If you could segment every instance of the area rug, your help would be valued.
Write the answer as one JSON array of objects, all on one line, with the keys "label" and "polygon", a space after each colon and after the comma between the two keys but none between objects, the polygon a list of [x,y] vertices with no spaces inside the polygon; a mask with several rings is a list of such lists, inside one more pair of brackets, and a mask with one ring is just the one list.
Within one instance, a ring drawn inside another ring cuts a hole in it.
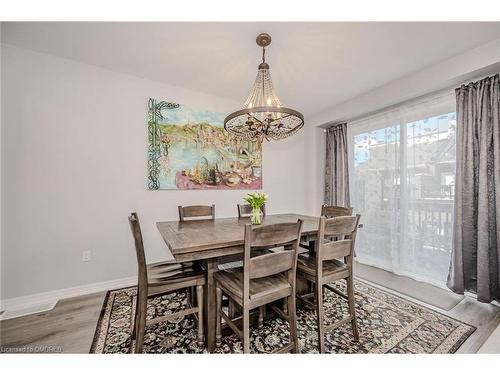
[{"label": "area rug", "polygon": [[[327,333],[326,338],[326,352],[333,353],[454,353],[473,332],[476,328],[467,324],[360,281],[356,279],[355,286],[356,309],[360,338],[358,342],[354,341],[349,323]],[[131,338],[131,317],[135,310],[136,300],[136,288],[131,287],[107,292],[90,353],[130,353],[133,349]],[[144,353],[207,353],[206,349],[196,344],[196,323],[193,317],[188,316],[175,320],[162,322],[147,328],[144,345]],[[251,329],[251,353],[269,353],[289,343],[288,323],[278,317],[265,320],[263,327]],[[316,315],[314,310],[305,307],[298,310],[298,329],[300,353],[318,353]],[[186,295],[181,291],[149,300],[147,314],[149,319],[177,311],[186,305]],[[325,323],[329,324],[348,315],[347,302],[337,295],[327,290],[324,301],[325,311]],[[233,334],[223,336],[221,347],[215,353],[242,353],[242,344],[238,337]],[[345,290],[344,283],[339,282],[335,286],[341,290]]]},{"label": "area rug", "polygon": [[356,262],[354,269],[355,275],[360,278],[388,289],[392,290],[443,310],[448,311],[453,308],[464,299],[464,295],[460,295],[439,287],[427,283],[414,280],[407,277],[398,275],[380,268]]}]

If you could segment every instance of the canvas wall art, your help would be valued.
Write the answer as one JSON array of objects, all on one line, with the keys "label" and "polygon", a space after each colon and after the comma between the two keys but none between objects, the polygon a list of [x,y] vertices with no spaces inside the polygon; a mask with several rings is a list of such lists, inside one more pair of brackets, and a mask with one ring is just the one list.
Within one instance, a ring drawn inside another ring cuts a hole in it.
[{"label": "canvas wall art", "polygon": [[234,138],[223,127],[224,114],[208,110],[191,108],[180,104],[150,98],[148,106],[148,188],[152,190],[169,189],[180,190],[203,189],[249,189],[254,190],[262,188],[262,142],[247,141]]}]

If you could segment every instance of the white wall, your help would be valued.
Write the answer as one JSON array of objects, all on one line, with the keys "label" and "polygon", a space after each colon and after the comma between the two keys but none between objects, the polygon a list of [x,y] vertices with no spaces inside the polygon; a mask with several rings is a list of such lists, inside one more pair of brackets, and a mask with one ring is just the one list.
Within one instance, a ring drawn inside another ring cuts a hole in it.
[{"label": "white wall", "polygon": [[[150,191],[146,189],[147,97],[163,98],[191,106],[211,109],[228,113],[240,107],[242,98],[231,101],[114,72],[10,46],[3,45],[2,78],[2,247],[1,299],[5,299],[86,284],[132,276],[136,273],[135,255],[126,215],[137,209],[141,219],[149,260],[154,261],[164,257],[166,248],[155,226],[156,221],[177,219],[177,205],[215,203],[218,217],[235,216],[235,204],[244,196],[245,191]],[[308,168],[317,156],[318,131],[306,127],[298,134],[284,141],[265,143],[263,159],[264,189],[270,196],[269,213],[291,212],[306,213],[318,211],[316,189],[309,189],[311,179],[321,175],[319,167],[315,170]],[[80,260],[83,250],[92,250],[92,261],[84,263]]]},{"label": "white wall", "polygon": [[318,126],[352,119],[432,92],[448,88],[452,88],[481,76],[500,72],[500,38],[490,42],[419,71],[401,78],[332,107],[309,118],[309,125]]}]

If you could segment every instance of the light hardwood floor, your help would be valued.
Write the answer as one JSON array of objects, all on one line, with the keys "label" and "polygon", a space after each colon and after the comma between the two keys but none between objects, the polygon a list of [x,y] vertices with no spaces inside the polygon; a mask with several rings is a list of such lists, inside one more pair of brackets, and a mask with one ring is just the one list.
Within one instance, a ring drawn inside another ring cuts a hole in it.
[{"label": "light hardwood floor", "polygon": [[39,347],[42,351],[53,352],[78,353],[89,353],[93,337],[106,292],[102,292],[63,300],[59,301],[53,310],[12,319],[0,321],[0,343],[6,353],[10,348]]},{"label": "light hardwood floor", "polygon": [[[94,333],[104,299],[104,292],[59,301],[55,308],[50,311],[7,320],[0,322],[0,341],[3,351],[9,348],[36,347],[49,351],[72,353],[88,353],[91,345]],[[479,303],[470,297],[466,297],[448,312],[414,299],[414,301],[468,323],[478,328],[459,349],[459,353],[493,352],[500,353],[500,343],[494,334],[489,341],[485,343],[494,330],[500,325],[500,308],[494,305]],[[382,279],[380,285],[373,284],[385,290]],[[406,282],[411,284],[412,280],[408,278]],[[420,283],[415,283],[416,287],[421,287]],[[398,293],[388,289],[389,292]],[[412,297],[402,296],[411,299]],[[429,288],[430,292],[434,288]],[[484,345],[484,349],[479,349]]]}]

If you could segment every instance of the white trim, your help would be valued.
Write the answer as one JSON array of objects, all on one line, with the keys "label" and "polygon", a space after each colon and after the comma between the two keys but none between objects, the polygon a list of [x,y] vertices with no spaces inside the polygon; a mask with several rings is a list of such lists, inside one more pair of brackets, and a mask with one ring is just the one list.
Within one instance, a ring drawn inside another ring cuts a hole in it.
[{"label": "white trim", "polygon": [[40,312],[51,310],[57,303],[61,299],[69,298],[89,294],[115,289],[121,288],[133,285],[137,283],[137,276],[124,278],[89,284],[46,292],[2,300],[0,300],[0,311],[4,311],[0,317],[0,320],[4,320]]},{"label": "white trim", "polygon": [[18,308],[15,310],[8,310],[4,311],[0,317],[0,321],[6,320],[27,315],[35,314],[43,312],[52,310],[58,302],[57,300],[51,300],[44,303],[39,303],[35,305],[30,305],[26,307]]}]

